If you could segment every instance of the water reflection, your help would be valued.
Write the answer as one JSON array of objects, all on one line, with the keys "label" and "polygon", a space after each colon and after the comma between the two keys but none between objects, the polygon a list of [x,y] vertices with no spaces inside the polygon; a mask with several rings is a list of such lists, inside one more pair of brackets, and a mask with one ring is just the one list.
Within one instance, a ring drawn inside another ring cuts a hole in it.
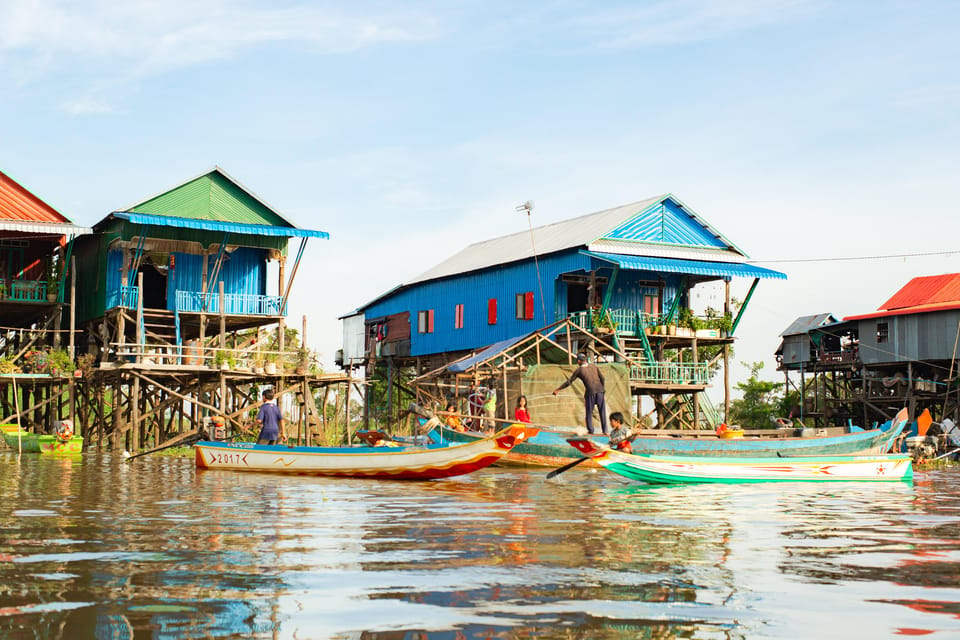
[{"label": "water reflection", "polygon": [[192,460],[144,457],[129,465],[107,454],[55,460],[0,455],[0,611],[0,637],[7,638],[485,638],[714,638],[823,636],[960,631],[960,549],[958,476],[947,471],[920,475],[914,485],[784,485],[656,487],[629,484],[598,471],[570,471],[562,484],[544,482],[543,472],[492,469],[459,479],[422,483],[392,483],[195,471]]}]

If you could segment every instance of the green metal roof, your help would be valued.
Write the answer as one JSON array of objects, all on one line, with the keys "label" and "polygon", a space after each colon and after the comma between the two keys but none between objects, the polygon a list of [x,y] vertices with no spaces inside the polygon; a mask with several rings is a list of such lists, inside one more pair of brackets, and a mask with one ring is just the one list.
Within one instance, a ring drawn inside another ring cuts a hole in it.
[{"label": "green metal roof", "polygon": [[124,211],[155,215],[246,224],[288,227],[294,226],[256,196],[217,167],[209,172],[190,180],[165,192],[128,207]]}]

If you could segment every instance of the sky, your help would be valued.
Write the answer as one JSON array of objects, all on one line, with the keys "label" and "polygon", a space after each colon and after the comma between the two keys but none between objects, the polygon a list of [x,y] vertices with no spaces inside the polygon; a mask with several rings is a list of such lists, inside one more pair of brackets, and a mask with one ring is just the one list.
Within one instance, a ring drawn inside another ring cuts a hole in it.
[{"label": "sky", "polygon": [[[760,265],[786,272],[787,281],[762,280],[737,331],[734,382],[745,377],[743,362],[764,362],[763,377],[776,379],[774,355],[780,333],[798,316],[826,312],[841,316],[873,311],[913,276],[960,272],[960,122],[960,5],[954,2],[777,0],[577,1],[350,2],[129,0],[122,3],[104,1],[0,0],[0,168],[77,224],[85,225],[218,165],[300,227],[329,231],[330,240],[311,240],[293,288],[290,325],[308,315],[308,341],[329,370],[343,338],[338,318],[474,242],[527,229],[527,220],[514,207],[533,200],[533,224],[541,225],[670,192],[676,195]],[[751,281],[734,280],[734,296],[742,298]]]}]

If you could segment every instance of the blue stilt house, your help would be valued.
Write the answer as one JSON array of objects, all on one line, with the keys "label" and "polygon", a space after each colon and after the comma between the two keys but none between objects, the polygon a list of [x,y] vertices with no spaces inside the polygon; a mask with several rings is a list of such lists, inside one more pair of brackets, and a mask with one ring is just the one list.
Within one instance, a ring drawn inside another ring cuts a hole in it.
[{"label": "blue stilt house", "polygon": [[[372,365],[389,358],[391,365],[417,367],[418,371],[428,370],[492,344],[526,334],[567,318],[585,334],[611,329],[620,353],[629,355],[635,394],[652,390],[701,391],[707,384],[709,363],[677,355],[695,344],[727,346],[756,286],[760,279],[786,279],[785,274],[748,263],[748,256],[673,194],[667,194],[509,235],[475,243],[437,265],[342,317],[345,341],[339,358],[344,367]],[[726,287],[725,303],[708,317],[692,317],[690,292],[696,285],[710,282]],[[730,307],[729,284],[733,278],[752,279],[750,288],[738,310]]]}]

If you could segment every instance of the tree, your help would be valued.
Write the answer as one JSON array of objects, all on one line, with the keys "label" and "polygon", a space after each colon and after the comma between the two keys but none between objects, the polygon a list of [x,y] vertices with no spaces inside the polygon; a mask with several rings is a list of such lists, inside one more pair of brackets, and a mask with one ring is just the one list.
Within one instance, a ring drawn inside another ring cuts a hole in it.
[{"label": "tree", "polygon": [[737,383],[736,388],[743,393],[742,398],[731,401],[730,422],[752,428],[763,428],[772,427],[774,418],[786,415],[789,410],[783,410],[796,401],[796,394],[780,394],[785,384],[759,379],[759,372],[764,366],[763,362],[750,363],[741,363],[750,369],[751,374],[746,382]]}]

